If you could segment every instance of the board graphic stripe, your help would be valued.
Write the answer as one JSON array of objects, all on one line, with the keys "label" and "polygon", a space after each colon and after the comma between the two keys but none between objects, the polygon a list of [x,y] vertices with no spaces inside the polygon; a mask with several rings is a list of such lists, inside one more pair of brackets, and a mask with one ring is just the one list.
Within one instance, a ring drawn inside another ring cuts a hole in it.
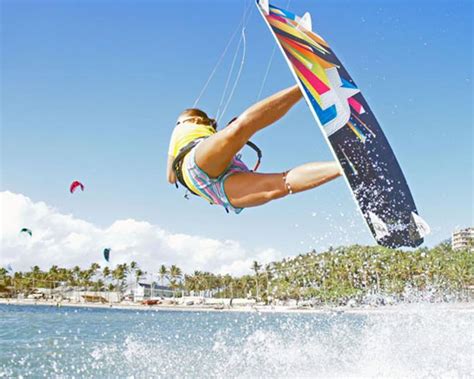
[{"label": "board graphic stripe", "polygon": [[275,16],[269,16],[269,21],[274,29],[278,30],[278,32],[287,34],[304,42],[310,47],[318,50],[324,54],[329,54],[329,51],[320,45],[310,38],[304,33],[298,30],[294,27],[282,22]]},{"label": "board graphic stripe", "polygon": [[310,60],[313,59],[317,61],[322,67],[326,69],[329,68],[334,67],[336,66],[332,63],[327,61],[321,58],[317,55],[310,49],[307,47],[281,35],[280,34],[279,39],[284,45],[290,46],[301,54],[305,56],[305,58]]},{"label": "board graphic stripe", "polygon": [[364,126],[367,131],[368,131],[375,139],[376,135],[367,125],[367,124],[362,121],[356,114],[352,113],[352,116],[363,126]]},{"label": "board graphic stripe", "polygon": [[327,85],[312,72],[292,55],[287,55],[291,61],[307,80],[314,89],[315,89],[317,93],[321,95],[329,91],[331,89]]},{"label": "board graphic stripe", "polygon": [[349,121],[347,124],[354,133],[359,139],[360,140],[364,143],[365,143],[366,139],[366,137],[360,129],[353,123]]}]

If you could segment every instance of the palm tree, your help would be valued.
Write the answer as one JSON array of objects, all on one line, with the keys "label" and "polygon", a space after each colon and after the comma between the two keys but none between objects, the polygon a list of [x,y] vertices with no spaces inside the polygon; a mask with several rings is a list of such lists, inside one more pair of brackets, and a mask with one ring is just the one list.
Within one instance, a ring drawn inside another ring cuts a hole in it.
[{"label": "palm tree", "polygon": [[163,264],[162,264],[159,269],[158,274],[160,278],[160,282],[161,286],[164,286],[164,280],[167,276],[168,275],[168,271],[167,267]]},{"label": "palm tree", "polygon": [[207,290],[209,285],[209,281],[206,273],[197,270],[195,271],[194,271],[193,275],[189,277],[190,283],[192,287],[192,291],[201,292]]},{"label": "palm tree", "polygon": [[223,282],[225,294],[225,298],[226,297],[232,297],[232,294],[229,295],[229,290],[231,287],[233,279],[231,275],[227,274],[223,277]]},{"label": "palm tree", "polygon": [[270,284],[273,278],[273,274],[272,269],[270,265],[266,265],[265,269],[266,279],[266,300],[268,304],[269,299],[270,295],[271,297]]},{"label": "palm tree", "polygon": [[102,271],[102,275],[105,281],[107,281],[107,280],[111,274],[111,271],[109,267],[107,266],[105,266]]},{"label": "palm tree", "polygon": [[11,285],[12,281],[12,279],[9,274],[9,271],[6,269],[2,267],[0,269],[0,291],[5,291],[7,287]]},{"label": "palm tree", "polygon": [[79,266],[78,267],[77,265],[73,267],[71,275],[72,280],[75,286],[76,284],[76,287],[79,283],[79,278],[81,270]]},{"label": "palm tree", "polygon": [[196,276],[185,274],[184,279],[184,286],[186,291],[191,292],[197,291],[197,281],[195,277]]},{"label": "palm tree", "polygon": [[138,283],[141,277],[147,273],[145,272],[139,268],[138,267],[135,271],[136,284],[137,283]]},{"label": "palm tree", "polygon": [[35,288],[37,285],[37,281],[39,281],[41,277],[42,272],[39,267],[39,266],[36,265],[31,268],[32,288]]},{"label": "palm tree", "polygon": [[249,289],[251,285],[252,280],[250,276],[248,275],[243,275],[238,281],[238,288],[240,292],[239,296],[247,298],[249,293]]},{"label": "palm tree", "polygon": [[112,276],[117,282],[117,289],[119,290],[119,294],[121,292],[121,288],[125,279],[126,279],[128,266],[125,262],[124,264],[120,264],[116,266],[116,267],[112,272]]},{"label": "palm tree", "polygon": [[6,268],[2,267],[0,267],[0,277],[7,276],[8,272],[9,272]]},{"label": "palm tree", "polygon": [[[90,267],[87,271],[87,281],[90,282],[91,278],[95,276],[97,271],[100,269],[100,265],[97,263],[92,263]],[[89,282],[88,284],[90,284]]]},{"label": "palm tree", "polygon": [[173,290],[173,296],[174,298],[176,294],[175,291],[177,287],[178,289],[178,280],[182,277],[182,273],[181,269],[177,266],[173,264],[170,268],[169,273],[169,277],[170,285]]},{"label": "palm tree", "polygon": [[252,270],[254,270],[256,279],[256,299],[258,302],[259,298],[259,281],[258,283],[259,270],[261,269],[261,265],[256,261],[254,261],[252,265]]},{"label": "palm tree", "polygon": [[[138,269],[138,265],[136,261],[132,261],[130,264],[128,271],[131,275],[131,273],[135,273],[136,275],[136,272],[134,272]],[[136,281],[138,282],[138,280],[135,274]]]},{"label": "palm tree", "polygon": [[101,264],[96,263],[92,263],[89,269],[91,271],[94,273],[98,270],[99,270],[101,266],[99,265]]}]

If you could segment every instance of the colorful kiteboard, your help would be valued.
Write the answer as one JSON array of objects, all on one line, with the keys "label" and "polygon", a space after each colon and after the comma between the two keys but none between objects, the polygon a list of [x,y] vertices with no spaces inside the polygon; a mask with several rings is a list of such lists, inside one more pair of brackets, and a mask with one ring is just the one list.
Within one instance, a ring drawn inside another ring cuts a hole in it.
[{"label": "colorful kiteboard", "polygon": [[332,152],[343,168],[345,178],[366,221],[372,234],[380,245],[391,247],[409,246],[415,247],[421,244],[425,235],[429,233],[429,226],[418,214],[415,204],[404,176],[393,152],[375,117],[357,86],[325,40],[312,31],[311,18],[308,12],[302,18],[288,11],[269,4],[267,0],[257,0],[257,7],[273,34],[294,76],[300,87],[316,121],[326,138]]}]

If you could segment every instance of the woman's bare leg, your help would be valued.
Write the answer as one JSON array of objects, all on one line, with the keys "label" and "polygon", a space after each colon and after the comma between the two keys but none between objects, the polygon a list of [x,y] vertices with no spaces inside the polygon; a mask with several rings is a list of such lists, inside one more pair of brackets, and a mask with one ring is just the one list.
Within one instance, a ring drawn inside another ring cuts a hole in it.
[{"label": "woman's bare leg", "polygon": [[277,93],[259,102],[248,109],[226,128],[207,138],[197,146],[195,158],[198,166],[211,177],[217,177],[222,174],[238,151],[242,149],[247,141],[258,131],[273,123],[285,115],[294,104],[301,99],[302,95],[298,86],[294,86]]},{"label": "woman's bare leg", "polygon": [[285,178],[285,173],[267,174],[248,172],[236,173],[228,177],[223,185],[227,196],[231,204],[235,207],[239,207],[243,208],[257,206],[261,205],[273,200],[284,197],[289,194],[289,187],[293,193],[302,192],[313,188],[332,180],[341,175],[341,170],[338,162],[314,162],[302,165],[292,169],[286,173],[286,181]]}]

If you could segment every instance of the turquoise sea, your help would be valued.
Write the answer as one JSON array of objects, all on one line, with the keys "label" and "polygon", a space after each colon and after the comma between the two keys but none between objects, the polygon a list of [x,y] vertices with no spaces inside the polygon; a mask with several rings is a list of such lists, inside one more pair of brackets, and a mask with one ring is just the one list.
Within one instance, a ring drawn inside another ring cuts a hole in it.
[{"label": "turquoise sea", "polygon": [[474,350],[474,312],[459,305],[437,304],[412,304],[363,313],[333,312],[298,314],[292,313],[153,311],[37,306],[0,305],[0,377],[124,378],[177,377],[319,377],[323,378],[370,377],[442,377],[465,378],[474,376],[473,362]]}]

